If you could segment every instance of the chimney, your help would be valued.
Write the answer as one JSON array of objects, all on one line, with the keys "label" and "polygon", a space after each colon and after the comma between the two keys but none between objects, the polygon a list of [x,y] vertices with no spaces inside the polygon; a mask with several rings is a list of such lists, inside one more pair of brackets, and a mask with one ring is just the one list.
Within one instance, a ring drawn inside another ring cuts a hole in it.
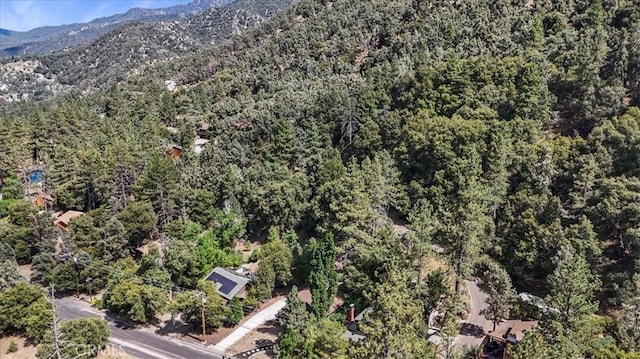
[{"label": "chimney", "polygon": [[348,317],[348,323],[350,324],[354,322],[355,322],[355,311],[354,304],[350,304],[349,306]]}]

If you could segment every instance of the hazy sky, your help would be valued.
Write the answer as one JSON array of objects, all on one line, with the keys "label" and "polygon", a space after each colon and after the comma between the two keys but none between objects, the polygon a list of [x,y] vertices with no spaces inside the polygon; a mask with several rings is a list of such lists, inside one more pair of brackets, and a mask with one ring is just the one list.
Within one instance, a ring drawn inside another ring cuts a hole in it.
[{"label": "hazy sky", "polygon": [[125,12],[133,7],[152,8],[158,8],[187,3],[191,0],[0,0],[0,28],[18,31],[24,31],[43,26],[58,25],[90,21],[97,18]]}]

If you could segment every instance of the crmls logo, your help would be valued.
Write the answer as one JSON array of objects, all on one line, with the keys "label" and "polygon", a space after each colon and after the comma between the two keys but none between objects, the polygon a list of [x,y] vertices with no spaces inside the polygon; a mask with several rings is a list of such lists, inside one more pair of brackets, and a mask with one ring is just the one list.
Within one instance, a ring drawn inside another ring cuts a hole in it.
[{"label": "crmls logo", "polygon": [[97,356],[99,353],[106,357],[113,358],[118,358],[122,356],[126,353],[124,349],[119,345],[108,344],[103,348],[88,344],[70,344],[65,351],[71,354],[76,358],[87,358]]}]

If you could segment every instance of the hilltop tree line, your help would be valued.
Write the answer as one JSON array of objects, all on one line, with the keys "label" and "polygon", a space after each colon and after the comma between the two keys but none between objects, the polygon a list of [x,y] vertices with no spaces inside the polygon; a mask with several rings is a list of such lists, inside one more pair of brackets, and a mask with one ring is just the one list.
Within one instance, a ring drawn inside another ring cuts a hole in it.
[{"label": "hilltop tree line", "polygon": [[[256,305],[281,288],[309,286],[313,299],[309,309],[292,290],[280,323],[284,329],[279,341],[280,357],[427,358],[444,349],[426,344],[429,313],[438,310],[445,343],[457,335],[456,318],[464,309],[464,281],[478,275],[488,284],[490,317],[495,322],[514,316],[542,319],[542,324],[513,349],[513,357],[588,358],[637,357],[640,345],[637,321],[640,262],[640,9],[639,1],[467,1],[463,2],[303,0],[254,30],[249,30],[213,48],[181,60],[147,69],[144,75],[80,99],[61,96],[50,102],[14,105],[2,119],[0,166],[3,196],[1,237],[20,263],[32,263],[35,280],[74,292],[73,271],[78,269],[82,290],[106,288],[103,305],[142,323],[165,311],[193,318],[199,292],[207,292],[211,327],[234,323],[236,316],[201,279],[214,266],[236,266],[246,261],[261,261],[245,303]],[[46,163],[47,187],[53,191],[56,209],[87,211],[70,224],[62,257],[55,245],[49,222],[20,197],[18,169],[29,160]],[[370,307],[360,328],[367,338],[353,345],[343,339],[345,309],[327,318],[336,292],[360,311]],[[514,293],[524,291],[546,298],[551,311],[536,314],[514,301]],[[241,240],[262,238],[263,248],[244,259],[233,246]],[[210,141],[199,155],[192,148],[198,124],[208,122]],[[161,244],[135,263],[129,252],[152,241]],[[166,148],[175,144],[184,148],[179,160],[167,158]],[[171,93],[162,84],[170,77],[181,89]],[[6,284],[20,281],[7,269]],[[397,232],[397,223],[407,223],[408,233]]]}]

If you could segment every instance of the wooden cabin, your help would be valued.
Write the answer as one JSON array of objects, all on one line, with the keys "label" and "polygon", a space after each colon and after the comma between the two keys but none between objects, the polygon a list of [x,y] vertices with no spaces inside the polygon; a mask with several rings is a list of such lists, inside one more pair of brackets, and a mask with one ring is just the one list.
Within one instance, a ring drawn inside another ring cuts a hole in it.
[{"label": "wooden cabin", "polygon": [[66,231],[69,225],[70,221],[74,218],[84,215],[84,212],[76,211],[69,211],[65,212],[59,216],[54,220],[54,224],[61,229],[61,230]]},{"label": "wooden cabin", "polygon": [[202,139],[210,139],[210,125],[207,123],[201,123],[198,128],[197,131],[197,136]]},{"label": "wooden cabin", "polygon": [[181,146],[173,144],[167,148],[166,155],[167,157],[172,159],[175,160],[179,160],[183,151],[183,149]]},{"label": "wooden cabin", "polygon": [[538,325],[538,321],[508,320],[499,324],[495,331],[489,332],[485,337],[481,345],[481,351],[477,358],[482,359],[510,359],[507,349],[509,345],[515,345],[524,338],[524,333],[533,329]]}]

